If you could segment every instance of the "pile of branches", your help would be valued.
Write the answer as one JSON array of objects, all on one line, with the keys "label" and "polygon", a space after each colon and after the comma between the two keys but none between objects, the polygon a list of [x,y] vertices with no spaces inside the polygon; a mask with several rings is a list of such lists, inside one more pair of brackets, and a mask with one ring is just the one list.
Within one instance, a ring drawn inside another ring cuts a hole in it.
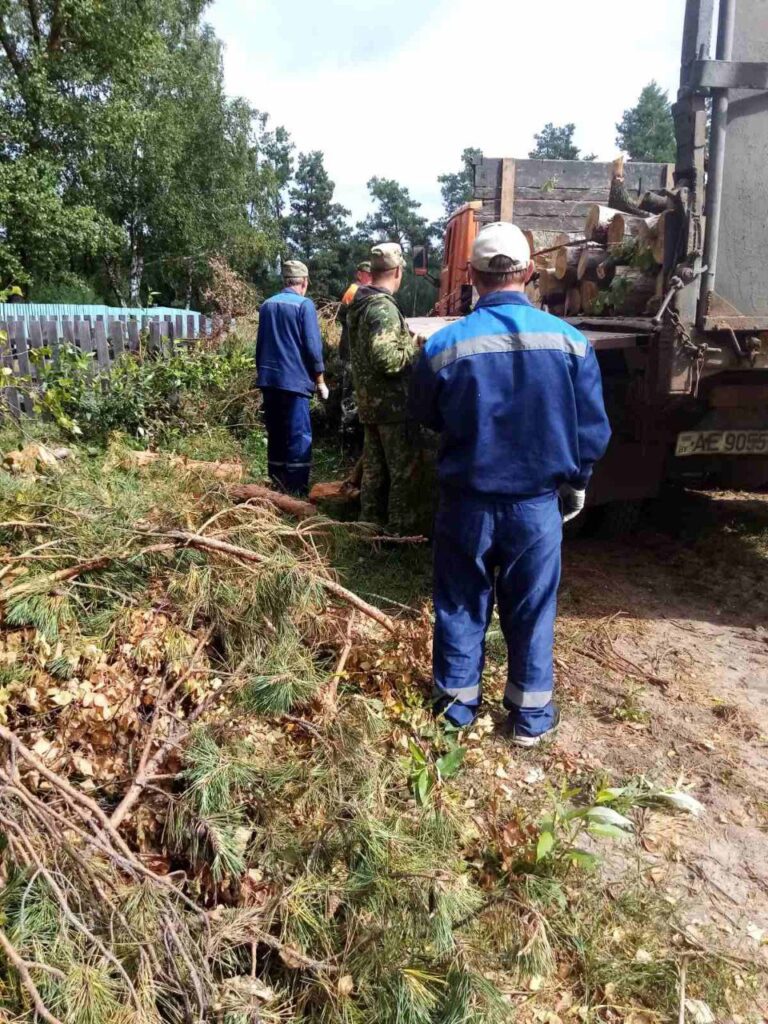
[{"label": "pile of branches", "polygon": [[465,842],[450,806],[417,807],[382,704],[347,683],[346,662],[353,647],[380,652],[393,644],[407,662],[406,639],[391,618],[338,583],[328,559],[357,527],[335,526],[318,517],[290,523],[265,502],[233,505],[228,484],[174,458],[139,464],[119,447],[102,458],[74,451],[65,471],[0,477],[0,520],[3,629],[0,656],[0,1001],[17,1020],[69,1022],[314,1020],[427,1021],[436,1013],[455,1019],[498,1019],[506,1004],[484,975],[489,955],[473,931],[484,896],[469,880],[460,854]]},{"label": "pile of branches", "polygon": [[[337,557],[360,566],[375,535],[364,527],[331,523],[295,501],[278,508],[260,489],[176,456],[148,459],[115,444],[105,455],[74,450],[60,466],[38,457],[22,472],[0,471],[0,1019],[53,1024],[243,1024],[316,1021],[335,1024],[501,1024],[548,979],[572,978],[588,1010],[626,977],[621,1005],[647,1005],[645,983],[631,966],[637,948],[660,950],[652,981],[676,998],[676,961],[663,952],[648,893],[631,919],[594,887],[574,885],[574,874],[596,858],[573,845],[572,830],[585,827],[585,810],[555,805],[554,817],[498,800],[487,748],[467,751],[422,708],[429,684],[431,628],[426,613],[396,620],[339,583],[331,567]],[[482,809],[467,798],[467,779],[452,780],[473,765],[488,799]],[[621,925],[622,951],[589,945],[615,934]]]}]

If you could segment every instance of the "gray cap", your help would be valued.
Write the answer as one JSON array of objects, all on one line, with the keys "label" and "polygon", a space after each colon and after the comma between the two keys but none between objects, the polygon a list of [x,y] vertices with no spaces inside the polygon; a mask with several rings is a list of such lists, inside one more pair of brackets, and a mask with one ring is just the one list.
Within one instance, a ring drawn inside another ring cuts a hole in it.
[{"label": "gray cap", "polygon": [[405,266],[405,260],[402,249],[399,243],[393,242],[379,243],[371,249],[371,267],[373,271],[383,271],[390,270]]},{"label": "gray cap", "polygon": [[307,267],[303,262],[296,260],[287,260],[282,263],[282,275],[283,279],[305,278],[309,278],[309,272]]},{"label": "gray cap", "polygon": [[357,264],[356,269],[357,271],[371,273],[371,260],[363,260]]}]

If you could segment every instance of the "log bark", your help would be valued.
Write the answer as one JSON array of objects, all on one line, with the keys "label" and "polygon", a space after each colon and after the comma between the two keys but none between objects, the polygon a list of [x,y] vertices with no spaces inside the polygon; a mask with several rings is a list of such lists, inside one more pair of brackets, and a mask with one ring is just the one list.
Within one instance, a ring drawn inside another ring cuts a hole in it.
[{"label": "log bark", "polygon": [[563,246],[557,251],[555,260],[554,273],[555,278],[564,286],[576,284],[577,279],[577,273],[581,252],[580,247],[567,247]]},{"label": "log bark", "polygon": [[523,233],[528,241],[533,259],[537,267],[553,268],[556,252],[554,251],[542,252],[541,255],[533,255],[544,250],[552,250],[567,243],[571,239],[567,233],[549,230],[537,230],[525,229]]},{"label": "log bark", "polygon": [[540,302],[549,305],[563,305],[565,301],[566,291],[562,281],[558,280],[555,276],[553,270],[542,269],[539,275],[539,296]]},{"label": "log bark", "polygon": [[624,158],[620,157],[613,161],[613,171],[609,196],[609,206],[621,212],[637,215],[642,212],[636,201],[631,197],[626,188],[624,174]]},{"label": "log bark", "polygon": [[657,283],[656,275],[648,275],[638,268],[627,266],[620,266],[616,268],[614,281],[612,285],[616,295],[614,306],[616,313],[627,316],[636,316],[643,315],[649,302],[653,297],[656,291]]},{"label": "log bark", "polygon": [[596,271],[596,277],[599,287],[605,287],[609,286],[614,277],[617,264],[610,256],[597,266]]},{"label": "log bark", "polygon": [[608,247],[620,245],[625,241],[637,237],[645,220],[642,216],[634,216],[627,213],[622,213],[618,212],[612,219],[608,227],[606,237]]},{"label": "log bark", "polygon": [[244,467],[241,462],[229,461],[210,462],[189,459],[183,456],[149,451],[132,451],[125,454],[120,463],[126,468],[143,468],[162,460],[167,462],[178,469],[209,474],[220,480],[240,481],[244,474]]},{"label": "log bark", "polygon": [[666,211],[672,208],[673,200],[665,193],[649,192],[645,192],[640,202],[640,207],[644,212],[657,215]]},{"label": "log bark", "polygon": [[655,261],[660,264],[664,263],[665,241],[665,234],[670,212],[666,211],[646,219],[638,234],[638,242],[652,252]]},{"label": "log bark", "polygon": [[577,268],[577,280],[581,281],[585,279],[592,280],[597,280],[597,268],[606,259],[606,250],[602,247],[586,247],[581,252]]},{"label": "log bark", "polygon": [[572,286],[568,291],[566,295],[565,308],[565,316],[577,316],[582,310],[582,304],[581,291],[579,286]]},{"label": "log bark", "polygon": [[599,205],[592,205],[589,210],[585,224],[584,234],[587,241],[594,241],[602,244],[606,244],[609,225],[618,212],[612,208]]},{"label": "log bark", "polygon": [[278,492],[257,484],[235,485],[228,490],[230,495],[236,502],[245,502],[255,500],[272,505],[280,511],[290,515],[299,520],[310,518],[318,515],[318,510],[313,504]]},{"label": "log bark", "polygon": [[583,280],[580,286],[582,311],[586,313],[592,313],[594,304],[599,294],[599,288],[596,282],[587,280]]}]

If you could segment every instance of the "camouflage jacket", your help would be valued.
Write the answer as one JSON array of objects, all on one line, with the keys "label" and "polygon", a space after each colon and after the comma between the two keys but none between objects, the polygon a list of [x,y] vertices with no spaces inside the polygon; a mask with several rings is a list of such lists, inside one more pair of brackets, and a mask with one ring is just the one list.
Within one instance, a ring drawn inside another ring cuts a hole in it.
[{"label": "camouflage jacket", "polygon": [[409,332],[404,318],[393,297],[388,291],[370,286],[365,286],[358,289],[347,315],[353,377],[360,421],[364,423],[390,423],[403,422],[408,418],[406,413],[410,364],[417,354],[415,343]]}]

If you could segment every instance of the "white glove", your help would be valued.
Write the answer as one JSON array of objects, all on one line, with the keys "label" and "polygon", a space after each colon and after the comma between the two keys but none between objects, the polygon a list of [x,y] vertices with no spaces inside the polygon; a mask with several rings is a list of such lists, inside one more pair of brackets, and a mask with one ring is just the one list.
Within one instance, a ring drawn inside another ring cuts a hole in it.
[{"label": "white glove", "polygon": [[323,382],[317,384],[319,396],[323,401],[327,401],[330,393],[327,384]]},{"label": "white glove", "polygon": [[578,516],[584,508],[586,499],[586,490],[578,490],[567,484],[562,484],[559,489],[559,495],[561,502],[563,517],[563,522],[566,523]]}]

